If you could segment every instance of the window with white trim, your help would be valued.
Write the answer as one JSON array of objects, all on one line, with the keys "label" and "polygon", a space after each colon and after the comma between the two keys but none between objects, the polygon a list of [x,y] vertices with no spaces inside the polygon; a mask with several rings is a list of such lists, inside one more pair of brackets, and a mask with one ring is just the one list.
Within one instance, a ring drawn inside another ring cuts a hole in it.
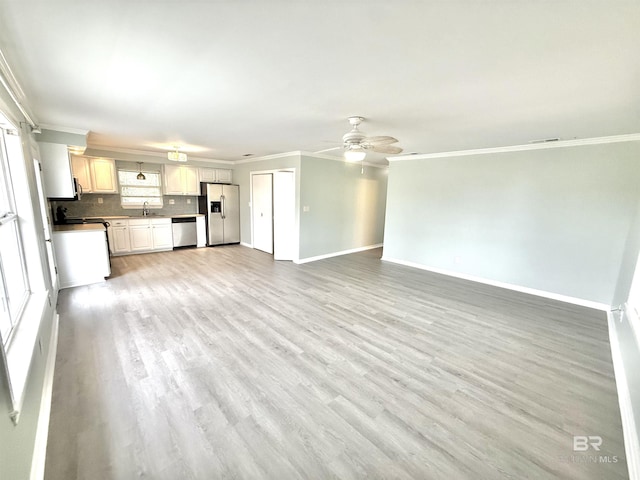
[{"label": "window with white trim", "polygon": [[140,208],[144,206],[145,201],[150,208],[162,208],[163,202],[160,172],[142,172],[146,179],[138,179],[139,171],[123,170],[118,170],[118,174],[120,189],[121,206],[124,208]]},{"label": "window with white trim", "polygon": [[2,298],[2,311],[0,315],[0,335],[3,345],[7,344],[20,317],[29,297],[29,285],[20,231],[19,218],[16,212],[14,195],[5,137],[7,135],[17,135],[17,133],[0,127],[0,155],[2,179],[0,183],[0,294]]}]

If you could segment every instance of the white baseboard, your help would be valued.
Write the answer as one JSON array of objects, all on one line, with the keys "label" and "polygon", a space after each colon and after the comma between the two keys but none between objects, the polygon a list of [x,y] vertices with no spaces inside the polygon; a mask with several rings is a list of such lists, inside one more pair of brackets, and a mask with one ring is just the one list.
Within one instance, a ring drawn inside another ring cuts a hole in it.
[{"label": "white baseboard", "polygon": [[47,445],[49,426],[54,375],[58,341],[59,315],[54,313],[51,335],[45,369],[42,393],[33,453],[31,469],[30,480],[42,480],[44,477]]},{"label": "white baseboard", "polygon": [[304,258],[300,259],[294,259],[293,262],[297,264],[302,264],[325,259],[333,257],[345,255],[359,252],[382,247],[384,245],[380,243],[381,244],[376,244],[352,249],[335,252],[330,253],[317,256]]},{"label": "white baseboard", "polygon": [[507,283],[492,280],[442,269],[434,268],[418,263],[383,256],[381,260],[402,265],[420,269],[444,275],[494,286],[524,293],[586,307],[607,312],[611,309],[610,305],[602,303],[555,293]]},{"label": "white baseboard", "polygon": [[[616,321],[622,322],[631,320],[626,314],[625,310],[619,310],[614,314],[621,319],[615,320],[613,312],[607,312],[612,359],[616,381],[623,433],[626,458],[630,480],[640,480],[640,444],[639,433],[635,420],[633,408],[633,403],[629,389],[626,370],[616,325]],[[639,349],[640,345],[636,343],[634,347]],[[640,409],[640,404],[635,406]]]},{"label": "white baseboard", "polygon": [[252,244],[244,242],[240,242],[240,245],[248,248],[253,248]]}]

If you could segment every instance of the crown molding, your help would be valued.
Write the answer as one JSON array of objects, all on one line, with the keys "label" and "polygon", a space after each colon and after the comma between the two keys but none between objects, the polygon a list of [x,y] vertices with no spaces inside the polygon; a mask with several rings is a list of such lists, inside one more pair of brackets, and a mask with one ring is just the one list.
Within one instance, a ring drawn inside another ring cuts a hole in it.
[{"label": "crown molding", "polygon": [[314,158],[318,158],[322,159],[335,161],[343,163],[351,164],[356,165],[363,165],[371,167],[380,168],[388,168],[388,165],[381,164],[364,161],[356,161],[354,162],[345,160],[343,156],[334,156],[318,153],[302,151],[301,155],[309,156]]},{"label": "crown molding", "polygon": [[37,121],[29,105],[25,94],[20,84],[15,76],[2,51],[0,49],[0,83],[24,118],[33,129],[38,128]]},{"label": "crown molding", "polygon": [[85,136],[89,134],[89,130],[67,127],[59,126],[48,124],[42,124],[42,123],[38,125],[42,129],[59,132],[74,134],[81,135],[85,135]]},{"label": "crown molding", "polygon": [[[87,149],[103,152],[111,152],[135,155],[141,155],[161,158],[167,161],[167,151],[162,152],[132,149],[102,145],[91,144],[87,145]],[[226,160],[222,160],[199,157],[192,154],[188,154],[188,158],[197,161],[215,163],[229,165],[234,165],[235,162]]]},{"label": "crown molding", "polygon": [[296,156],[300,156],[304,153],[300,151],[292,151],[288,152],[262,156],[254,157],[238,160],[230,163],[237,165],[245,164],[254,162],[258,162],[281,158],[285,157]]},{"label": "crown molding", "polygon": [[387,159],[391,162],[431,159],[466,156],[525,151],[572,147],[579,146],[605,144],[640,141],[640,133],[601,137],[596,137],[584,139],[562,140],[551,142],[527,144],[510,146],[443,152],[438,153],[389,157]]}]

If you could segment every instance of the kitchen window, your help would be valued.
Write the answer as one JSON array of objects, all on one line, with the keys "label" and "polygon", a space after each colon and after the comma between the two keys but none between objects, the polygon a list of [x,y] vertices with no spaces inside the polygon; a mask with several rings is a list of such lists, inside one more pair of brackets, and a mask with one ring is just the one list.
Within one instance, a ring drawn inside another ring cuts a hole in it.
[{"label": "kitchen window", "polygon": [[0,294],[2,298],[2,311],[0,315],[0,336],[2,340],[2,345],[6,345],[11,337],[29,297],[29,287],[23,247],[20,232],[19,218],[16,212],[14,195],[5,138],[7,134],[17,135],[18,134],[6,129],[0,129],[0,151],[2,179],[0,183]]},{"label": "kitchen window", "polygon": [[124,208],[142,208],[146,202],[150,208],[161,208],[163,205],[163,201],[161,185],[161,177],[160,172],[143,172],[145,179],[138,179],[139,171],[122,170],[118,170],[118,174],[120,187],[121,205]]}]

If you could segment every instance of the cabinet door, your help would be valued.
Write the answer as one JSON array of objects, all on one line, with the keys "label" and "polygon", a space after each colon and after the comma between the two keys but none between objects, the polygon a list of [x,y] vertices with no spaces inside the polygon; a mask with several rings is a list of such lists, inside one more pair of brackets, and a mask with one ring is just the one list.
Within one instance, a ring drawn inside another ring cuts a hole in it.
[{"label": "cabinet door", "polygon": [[79,188],[81,188],[81,193],[91,193],[92,191],[91,179],[89,165],[89,159],[86,157],[76,155],[72,155],[71,160],[73,175],[76,179],[78,183]]},{"label": "cabinet door", "polygon": [[108,158],[92,158],[90,162],[90,166],[92,189],[93,193],[118,193],[118,188],[116,176],[115,160]]},{"label": "cabinet door", "polygon": [[111,227],[110,244],[111,249],[114,254],[126,253],[131,251],[129,234],[128,227]]},{"label": "cabinet door", "polygon": [[168,224],[152,224],[152,229],[153,249],[169,249],[173,248],[172,227],[170,223]]},{"label": "cabinet door", "polygon": [[179,166],[169,165],[164,165],[164,193],[170,195],[182,195],[182,182],[181,171]]},{"label": "cabinet door", "polygon": [[199,182],[198,173],[198,169],[193,167],[183,166],[182,165],[181,170],[183,185],[183,195],[194,195],[196,196],[200,194]]},{"label": "cabinet door", "polygon": [[67,145],[44,142],[39,142],[40,158],[43,170],[42,175],[45,193],[48,198],[70,198],[74,197],[76,193],[73,180],[70,158]]},{"label": "cabinet door", "polygon": [[200,177],[200,182],[204,182],[215,183],[216,181],[216,170],[211,168],[201,168],[199,169]]},{"label": "cabinet door", "polygon": [[224,169],[217,169],[216,172],[216,181],[220,183],[231,183],[232,181],[232,170]]},{"label": "cabinet door", "polygon": [[131,251],[138,251],[151,250],[153,247],[151,231],[150,225],[146,225],[142,226],[129,226],[130,241]]}]

